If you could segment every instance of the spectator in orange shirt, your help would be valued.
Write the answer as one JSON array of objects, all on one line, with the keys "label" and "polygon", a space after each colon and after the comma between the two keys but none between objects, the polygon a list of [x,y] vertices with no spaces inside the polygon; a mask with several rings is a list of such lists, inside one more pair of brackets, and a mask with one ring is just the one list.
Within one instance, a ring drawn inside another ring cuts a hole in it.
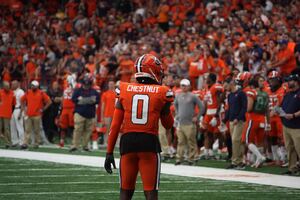
[{"label": "spectator in orange shirt", "polygon": [[134,62],[131,60],[130,55],[129,53],[125,53],[123,59],[122,57],[119,64],[119,68],[117,70],[117,74],[119,74],[121,76],[120,79],[122,82],[130,82],[131,77],[133,74],[133,70]]},{"label": "spectator in orange shirt", "polygon": [[158,8],[157,11],[158,15],[157,20],[160,28],[164,31],[168,31],[169,27],[169,13],[168,15],[170,8],[165,0],[164,0]]},{"label": "spectator in orange shirt", "polygon": [[26,110],[25,121],[25,137],[22,147],[21,145],[21,149],[27,149],[28,147],[29,140],[31,136],[32,130],[34,133],[34,142],[35,140],[34,148],[38,148],[40,143],[40,133],[41,117],[43,113],[51,104],[51,100],[47,94],[39,89],[39,83],[36,81],[32,81],[31,84],[31,89],[30,89],[22,96],[21,101],[22,103],[21,108],[22,112],[25,108],[25,106],[27,106]]},{"label": "spectator in orange shirt", "polygon": [[104,136],[104,145],[108,144],[107,143],[107,139],[108,133],[110,129],[111,124],[115,106],[115,100],[116,96],[115,91],[115,82],[112,80],[111,79],[108,83],[108,90],[103,93],[101,97],[101,116],[102,120],[101,121],[106,128],[106,132]]},{"label": "spectator in orange shirt", "polygon": [[31,56],[30,60],[31,61],[27,62],[26,67],[26,75],[27,81],[31,81],[35,79],[36,78],[36,74],[37,66],[33,57]]},{"label": "spectator in orange shirt", "polygon": [[279,40],[278,42],[279,46],[279,50],[276,56],[277,57],[276,61],[275,61],[270,64],[270,68],[275,68],[280,67],[281,72],[285,77],[285,75],[289,75],[296,67],[296,60],[294,54],[294,52],[289,48],[288,47],[288,41],[286,40]]},{"label": "spectator in orange shirt", "polygon": [[0,90],[0,133],[3,131],[5,146],[5,148],[9,148],[11,145],[11,140],[10,123],[11,115],[12,117],[13,107],[14,107],[16,103],[16,99],[12,90],[10,90],[10,86],[9,82],[5,81],[3,83],[3,89]]},{"label": "spectator in orange shirt", "polygon": [[94,74],[95,72],[95,67],[94,56],[93,55],[89,55],[88,60],[88,61],[85,66],[85,68],[87,68],[91,74]]}]

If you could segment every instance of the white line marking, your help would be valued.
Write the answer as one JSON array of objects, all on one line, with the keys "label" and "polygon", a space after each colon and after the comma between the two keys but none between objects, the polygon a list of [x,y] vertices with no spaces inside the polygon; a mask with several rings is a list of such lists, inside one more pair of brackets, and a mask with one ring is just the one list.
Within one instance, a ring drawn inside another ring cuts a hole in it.
[{"label": "white line marking", "polygon": [[[261,173],[236,170],[231,170],[211,168],[206,167],[192,166],[175,166],[174,164],[170,164],[162,163],[161,173],[165,174],[190,177],[195,177],[218,180],[225,180],[259,184],[264,185],[270,185],[283,187],[296,188],[300,189],[300,177],[294,177]],[[59,163],[69,164],[73,164],[96,167],[100,167],[104,166],[105,158],[92,156],[75,155],[59,154],[51,153],[33,152],[13,150],[8,150],[0,149],[0,157],[26,159],[44,161]],[[116,161],[117,167],[119,163],[119,159],[115,159]],[[114,173],[118,172],[115,169]]]}]

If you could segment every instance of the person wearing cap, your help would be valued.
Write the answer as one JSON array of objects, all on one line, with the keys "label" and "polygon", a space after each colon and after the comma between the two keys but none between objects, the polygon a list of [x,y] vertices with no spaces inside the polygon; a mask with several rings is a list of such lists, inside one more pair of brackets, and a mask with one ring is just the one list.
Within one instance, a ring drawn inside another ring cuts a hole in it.
[{"label": "person wearing cap", "polygon": [[23,144],[22,143],[21,149],[26,149],[28,148],[28,144],[31,136],[31,133],[34,132],[34,148],[38,148],[40,143],[41,120],[41,116],[42,116],[44,111],[52,104],[51,100],[47,94],[41,90],[39,88],[39,82],[35,80],[31,82],[30,88],[21,98],[21,112],[25,110],[25,136]]},{"label": "person wearing cap", "polygon": [[285,76],[291,73],[296,67],[296,61],[294,53],[289,47],[288,49],[288,41],[284,39],[278,41],[279,49],[278,53],[276,55],[276,60],[270,63],[270,64],[269,68],[271,69],[280,68],[281,73],[284,77]]},{"label": "person wearing cap", "polygon": [[75,104],[74,115],[74,129],[72,145],[70,151],[71,152],[78,150],[80,143],[81,136],[83,137],[82,148],[84,151],[91,151],[88,147],[88,143],[93,130],[95,115],[96,117],[96,106],[99,102],[100,96],[98,92],[92,87],[93,81],[93,77],[89,74],[85,74],[83,78],[81,87],[74,90],[74,92],[72,96],[72,100]]},{"label": "person wearing cap", "polygon": [[[0,90],[0,133],[2,132],[4,136],[5,148],[7,148],[11,147],[11,138],[10,125],[10,121],[14,107],[16,103],[16,99],[12,90],[10,90],[10,86],[9,82],[3,81],[3,89]],[[3,133],[2,131],[3,129]]]},{"label": "person wearing cap", "polygon": [[283,99],[281,105],[283,111],[284,112],[280,114],[283,125],[283,134],[286,148],[288,156],[288,171],[284,174],[291,175],[299,174],[300,170],[299,165],[297,167],[297,161],[300,157],[300,78],[299,74],[293,73],[288,77],[288,82],[289,92],[285,94]]},{"label": "person wearing cap", "polygon": [[[176,95],[174,103],[175,107],[175,118],[178,122],[177,131],[176,133],[178,138],[178,144],[177,148],[176,161],[175,165],[179,165],[183,162],[184,158],[185,147],[188,146],[188,164],[192,165],[196,158],[197,147],[196,136],[196,123],[200,117],[204,112],[204,107],[202,103],[198,97],[190,91],[190,81],[187,79],[183,79],[180,81],[180,85],[182,92]],[[199,111],[197,114],[194,110],[197,105]]]}]

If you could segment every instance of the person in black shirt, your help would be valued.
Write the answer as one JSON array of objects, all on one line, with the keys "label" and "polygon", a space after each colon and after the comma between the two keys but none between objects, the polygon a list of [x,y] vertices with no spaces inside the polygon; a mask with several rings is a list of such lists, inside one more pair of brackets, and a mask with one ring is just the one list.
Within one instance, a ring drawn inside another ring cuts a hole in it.
[{"label": "person in black shirt", "polygon": [[42,122],[45,133],[49,141],[49,142],[53,143],[53,139],[54,135],[58,133],[58,128],[55,122],[55,119],[58,117],[60,104],[62,99],[62,91],[59,86],[58,82],[54,81],[51,86],[47,91],[47,93],[53,103],[50,105],[48,109],[44,111],[42,119]]},{"label": "person in black shirt", "polygon": [[283,130],[285,145],[287,150],[288,158],[288,171],[284,174],[291,175],[295,175],[300,173],[299,165],[297,167],[297,161],[300,156],[300,77],[299,73],[294,71],[288,78],[288,86],[290,91],[284,96],[281,107],[282,106],[283,113],[282,111],[281,115],[280,113],[283,125]]}]

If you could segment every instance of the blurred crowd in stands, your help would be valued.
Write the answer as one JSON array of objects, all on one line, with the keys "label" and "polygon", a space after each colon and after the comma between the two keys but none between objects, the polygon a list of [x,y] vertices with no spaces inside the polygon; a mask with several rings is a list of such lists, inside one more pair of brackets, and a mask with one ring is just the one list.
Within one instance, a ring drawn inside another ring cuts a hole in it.
[{"label": "blurred crowd in stands", "polygon": [[[217,81],[222,84],[229,77],[240,72],[249,71],[253,76],[258,74],[266,77],[268,72],[272,69],[280,73],[281,78],[289,75],[293,70],[300,67],[300,1],[294,0],[167,0],[117,0],[113,1],[103,0],[53,0],[49,1],[37,0],[0,0],[0,70],[1,82],[19,81],[22,89],[26,91],[34,80],[38,81],[41,89],[60,96],[70,83],[68,79],[73,73],[77,75],[73,77],[78,83],[87,72],[93,75],[94,83],[103,92],[109,88],[109,80],[113,84],[119,81],[129,82],[133,80],[134,70],[134,62],[137,57],[146,53],[152,54],[159,58],[163,64],[165,75],[164,83],[172,88],[179,87],[180,80],[189,78],[191,85],[191,90],[202,90],[206,83],[205,75],[212,73],[216,75]],[[60,100],[56,99],[57,108]],[[111,92],[115,86],[110,86]],[[53,139],[53,132],[49,139]]]}]

